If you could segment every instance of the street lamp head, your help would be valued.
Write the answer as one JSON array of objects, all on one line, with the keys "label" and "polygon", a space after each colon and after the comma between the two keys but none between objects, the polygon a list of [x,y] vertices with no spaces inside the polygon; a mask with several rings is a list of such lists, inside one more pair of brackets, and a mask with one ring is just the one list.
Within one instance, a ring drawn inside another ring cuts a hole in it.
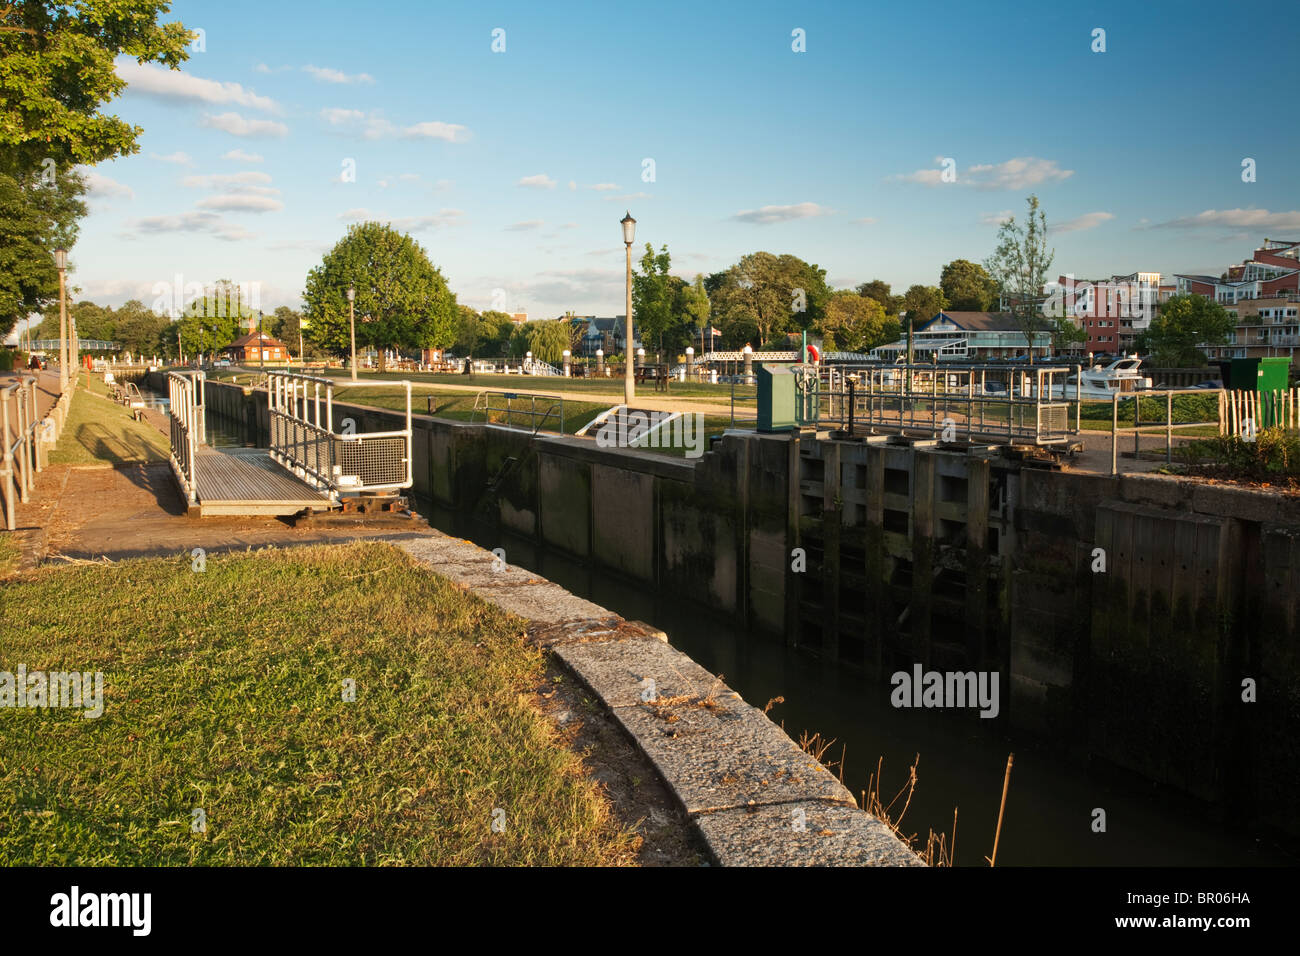
[{"label": "street lamp head", "polygon": [[741,351],[745,354],[752,354],[753,350],[749,344],[746,344]]},{"label": "street lamp head", "polygon": [[56,267],[60,272],[66,269],[66,260],[67,252],[62,248],[57,248],[54,252]]},{"label": "street lamp head", "polygon": [[625,244],[630,245],[634,242],[636,220],[631,216],[629,210],[621,222]]},{"label": "street lamp head", "polygon": [[346,291],[346,295],[347,299],[350,303],[354,302],[355,298],[355,288],[349,287]]}]

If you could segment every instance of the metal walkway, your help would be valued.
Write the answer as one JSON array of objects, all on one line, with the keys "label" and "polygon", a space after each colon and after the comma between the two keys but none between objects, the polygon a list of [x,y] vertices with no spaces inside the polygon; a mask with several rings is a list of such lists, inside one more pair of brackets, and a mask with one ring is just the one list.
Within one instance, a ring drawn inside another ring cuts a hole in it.
[{"label": "metal walkway", "polygon": [[205,374],[172,372],[168,374],[171,466],[193,515],[284,516],[342,508],[347,512],[362,496],[389,495],[412,486],[410,382],[366,384],[398,384],[406,387],[405,429],[393,431],[358,432],[349,418],[342,433],[333,429],[333,381],[277,371],[268,375],[267,388],[271,437],[271,449],[216,449],[205,444]]},{"label": "metal walkway", "polygon": [[201,445],[196,458],[198,516],[221,515],[257,515],[280,516],[297,514],[305,510],[327,510],[333,507],[329,495],[313,488],[272,460],[268,451],[261,449],[235,449],[219,450]]}]

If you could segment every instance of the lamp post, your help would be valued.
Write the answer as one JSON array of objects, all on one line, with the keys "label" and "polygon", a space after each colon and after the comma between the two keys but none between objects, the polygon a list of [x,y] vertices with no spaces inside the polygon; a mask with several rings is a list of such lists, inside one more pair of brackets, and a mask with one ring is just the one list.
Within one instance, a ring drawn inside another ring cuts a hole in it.
[{"label": "lamp post", "polygon": [[357,365],[356,346],[354,305],[355,297],[355,289],[352,287],[348,287],[346,294],[349,306],[351,345],[351,380],[357,381]]},{"label": "lamp post", "polygon": [[60,367],[60,391],[62,392],[66,387],[68,377],[66,348],[67,344],[67,320],[65,286],[66,252],[63,248],[59,248],[54,251],[55,262],[59,275],[60,329],[59,363]]},{"label": "lamp post", "polygon": [[628,211],[621,222],[626,250],[626,276],[625,379],[625,404],[630,408],[634,399],[633,336],[631,248],[634,241],[636,221]]},{"label": "lamp post", "polygon": [[262,330],[263,326],[263,313],[260,309],[258,312],[258,340],[259,362],[259,367],[264,369],[266,349]]}]

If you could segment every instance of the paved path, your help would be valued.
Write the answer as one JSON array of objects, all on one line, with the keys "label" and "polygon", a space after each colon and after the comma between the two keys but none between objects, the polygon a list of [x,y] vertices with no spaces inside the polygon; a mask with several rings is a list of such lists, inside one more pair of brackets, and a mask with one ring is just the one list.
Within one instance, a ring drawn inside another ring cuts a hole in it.
[{"label": "paved path", "polygon": [[[58,398],[59,390],[59,377],[57,371],[47,371],[37,373],[37,387],[36,392],[37,400],[38,418],[44,417]],[[6,388],[20,380],[20,373],[0,373],[0,389]],[[17,401],[10,400],[9,423],[11,429],[17,429]],[[31,373],[21,373],[21,379],[25,380]]]}]

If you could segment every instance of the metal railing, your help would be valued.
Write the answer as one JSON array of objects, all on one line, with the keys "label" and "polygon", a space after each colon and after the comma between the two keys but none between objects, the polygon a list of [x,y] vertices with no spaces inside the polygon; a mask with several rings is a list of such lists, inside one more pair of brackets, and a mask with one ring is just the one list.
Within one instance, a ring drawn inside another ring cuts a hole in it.
[{"label": "metal railing", "polygon": [[[1221,435],[1228,420],[1224,389],[1148,389],[1115,394],[1111,401],[1111,476],[1119,475],[1120,439],[1122,434],[1131,432],[1133,436],[1133,458],[1136,463],[1142,456],[1141,440],[1144,432],[1160,427],[1163,431],[1165,464],[1173,463],[1174,429],[1216,427]],[[1214,420],[1175,421],[1175,399],[1179,396],[1217,396],[1217,414]],[[1157,400],[1164,397],[1164,418],[1142,421],[1142,400]],[[1121,427],[1119,423],[1121,403],[1133,402],[1133,427]]]},{"label": "metal railing", "polygon": [[397,386],[405,388],[405,428],[398,430],[358,432],[350,419],[342,419],[342,431],[335,428],[333,403],[335,387],[350,387],[352,383],[294,373],[273,371],[266,374],[270,419],[270,454],[273,460],[310,483],[335,495],[344,492],[396,491],[413,485],[411,381],[367,381],[355,383],[362,387]]},{"label": "metal railing", "polygon": [[535,435],[554,419],[555,430],[564,435],[564,401],[562,397],[544,393],[528,393],[491,390],[483,390],[477,393],[471,418],[472,422],[478,421],[478,416],[482,412],[486,424],[523,431],[528,431]]},{"label": "metal railing", "polygon": [[38,417],[37,380],[35,376],[20,376],[18,380],[0,390],[0,482],[0,506],[5,530],[16,531],[16,505],[28,502],[35,489],[35,475],[43,471],[48,463],[49,449],[53,447],[62,433],[79,377],[73,374],[44,417]]},{"label": "metal railing", "polygon": [[34,487],[34,474],[45,465],[38,453],[35,386],[35,377],[23,377],[0,391],[0,419],[3,423],[2,453],[0,453],[0,493],[3,497],[5,528],[11,531],[16,529],[16,503],[26,503]]},{"label": "metal railing", "polygon": [[[1079,431],[1081,414],[1080,367],[1040,366],[962,366],[945,363],[926,365],[890,365],[839,373],[823,372],[829,383],[818,391],[818,420],[821,425],[833,424],[850,431],[855,428],[896,433],[926,433],[937,438],[1043,445],[1064,443]],[[1073,374],[1075,383],[1067,384],[1066,377]]]},{"label": "metal railing", "polygon": [[205,406],[204,397],[205,373],[201,371],[174,372],[168,372],[169,409],[170,461],[189,503],[196,503],[198,490],[197,463],[198,449],[205,441]]}]

